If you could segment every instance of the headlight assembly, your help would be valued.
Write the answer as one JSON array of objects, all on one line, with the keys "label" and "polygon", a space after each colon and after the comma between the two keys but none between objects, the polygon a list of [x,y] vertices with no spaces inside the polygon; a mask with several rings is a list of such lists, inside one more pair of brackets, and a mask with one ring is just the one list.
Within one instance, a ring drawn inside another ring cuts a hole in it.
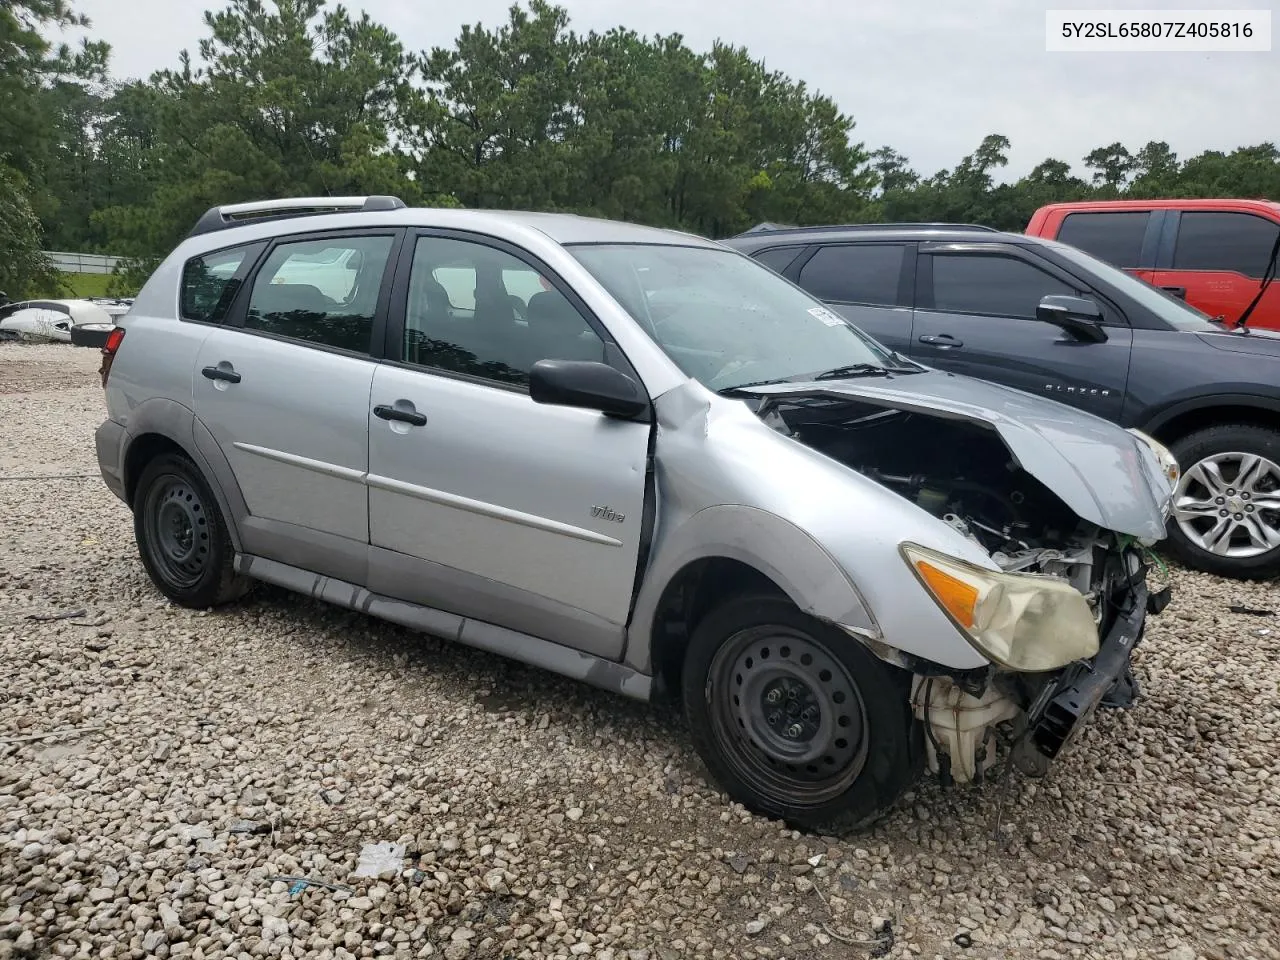
[{"label": "headlight assembly", "polygon": [[1057,669],[1077,660],[1095,656],[1099,648],[1099,637],[1092,612],[1084,596],[1067,583],[1056,578],[989,570],[911,543],[903,543],[900,550],[923,586],[977,651],[999,665],[1016,672],[1039,672]]}]

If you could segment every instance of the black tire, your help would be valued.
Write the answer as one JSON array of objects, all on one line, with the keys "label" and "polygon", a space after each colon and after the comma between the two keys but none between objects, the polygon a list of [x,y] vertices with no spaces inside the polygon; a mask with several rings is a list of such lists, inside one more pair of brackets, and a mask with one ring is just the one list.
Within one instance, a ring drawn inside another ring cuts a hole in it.
[{"label": "black tire", "polygon": [[[1183,473],[1179,488],[1179,499],[1204,501],[1213,491],[1194,478],[1195,466],[1213,458],[1223,458],[1219,472],[1228,484],[1227,488],[1237,499],[1242,492],[1229,485],[1235,481],[1230,453],[1253,454],[1280,466],[1280,432],[1269,428],[1242,424],[1225,424],[1202,429],[1177,440],[1169,446]],[[1168,525],[1167,547],[1171,555],[1188,567],[1221,576],[1245,580],[1270,579],[1280,574],[1280,546],[1252,556],[1228,556],[1212,552],[1191,539],[1184,530],[1175,504],[1175,513]],[[1280,527],[1280,510],[1264,509],[1238,514],[1229,512],[1227,519],[1234,521],[1236,516],[1256,516],[1258,523]],[[1237,524],[1228,535],[1233,551],[1245,552],[1249,541],[1247,527]],[[1269,499],[1280,502],[1280,478],[1264,477],[1259,486],[1273,495]],[[1211,532],[1215,517],[1189,520],[1193,532]],[[1251,504],[1223,495],[1220,507],[1229,511],[1240,508],[1246,510]],[[1249,496],[1255,497],[1259,491],[1254,489]]]},{"label": "black tire", "polygon": [[[715,778],[732,799],[761,814],[781,819],[796,828],[831,834],[860,829],[879,819],[920,775],[924,758],[922,729],[909,707],[910,675],[880,661],[846,633],[799,611],[790,601],[773,595],[731,598],[707,614],[695,628],[686,653],[682,677],[683,702],[695,747]],[[776,725],[777,714],[798,702],[815,715],[793,713]],[[795,728],[803,728],[796,742],[785,741]]]},{"label": "black tire", "polygon": [[215,497],[197,467],[183,455],[166,453],[153,458],[144,468],[137,483],[133,503],[135,536],[143,566],[158,589],[173,602],[188,608],[205,609],[236,600],[247,592],[251,581],[234,572],[234,549]]}]

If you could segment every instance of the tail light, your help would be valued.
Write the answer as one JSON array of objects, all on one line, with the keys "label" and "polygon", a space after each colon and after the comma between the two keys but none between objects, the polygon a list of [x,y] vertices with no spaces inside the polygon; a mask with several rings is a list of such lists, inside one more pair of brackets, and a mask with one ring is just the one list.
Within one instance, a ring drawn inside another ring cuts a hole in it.
[{"label": "tail light", "polygon": [[117,326],[110,331],[102,349],[102,363],[99,371],[103,387],[106,387],[114,357],[120,346],[126,333],[125,329]]}]

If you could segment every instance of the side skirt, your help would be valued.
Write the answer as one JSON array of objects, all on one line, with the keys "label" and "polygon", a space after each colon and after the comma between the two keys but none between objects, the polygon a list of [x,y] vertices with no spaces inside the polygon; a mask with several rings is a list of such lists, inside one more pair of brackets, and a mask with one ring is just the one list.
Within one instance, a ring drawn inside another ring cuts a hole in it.
[{"label": "side skirt", "polygon": [[603,659],[556,643],[474,619],[464,618],[444,611],[383,596],[348,582],[328,577],[275,561],[247,554],[237,554],[234,567],[238,573],[302,594],[437,636],[490,652],[642,701],[651,700],[654,678],[624,665]]}]

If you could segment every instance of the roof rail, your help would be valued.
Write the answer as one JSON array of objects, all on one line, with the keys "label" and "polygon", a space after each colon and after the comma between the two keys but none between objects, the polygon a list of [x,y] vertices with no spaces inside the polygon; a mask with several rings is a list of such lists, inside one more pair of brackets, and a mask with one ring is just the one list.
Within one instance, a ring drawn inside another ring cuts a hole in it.
[{"label": "roof rail", "polygon": [[405,208],[406,204],[400,198],[392,196],[372,195],[365,196],[288,198],[232,204],[209,208],[199,219],[188,235],[192,237],[242,225],[251,221],[260,221],[343,212],[356,212],[385,211]]},{"label": "roof rail", "polygon": [[737,236],[745,236],[763,232],[796,233],[806,233],[830,231],[874,230],[895,229],[930,229],[984,232],[1001,232],[996,228],[984,225],[937,222],[895,222],[893,223],[871,223],[816,225],[797,227],[786,227],[765,223],[759,224]]}]

